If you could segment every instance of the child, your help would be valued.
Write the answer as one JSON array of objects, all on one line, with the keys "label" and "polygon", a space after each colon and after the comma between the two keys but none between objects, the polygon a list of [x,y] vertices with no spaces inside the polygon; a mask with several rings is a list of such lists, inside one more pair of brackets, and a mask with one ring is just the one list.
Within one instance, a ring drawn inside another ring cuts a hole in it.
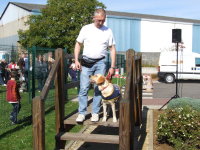
[{"label": "child", "polygon": [[8,102],[8,103],[12,104],[13,108],[12,112],[10,114],[10,119],[12,123],[12,124],[16,124],[17,122],[17,116],[19,112],[21,107],[20,100],[21,99],[19,91],[19,85],[16,80],[17,74],[15,72],[11,72],[11,78],[7,83],[7,87],[6,98]]},{"label": "child", "polygon": [[75,61],[76,60],[72,59],[68,62],[70,62],[69,71],[69,73],[71,77],[72,81],[77,81],[77,71],[75,69]]}]

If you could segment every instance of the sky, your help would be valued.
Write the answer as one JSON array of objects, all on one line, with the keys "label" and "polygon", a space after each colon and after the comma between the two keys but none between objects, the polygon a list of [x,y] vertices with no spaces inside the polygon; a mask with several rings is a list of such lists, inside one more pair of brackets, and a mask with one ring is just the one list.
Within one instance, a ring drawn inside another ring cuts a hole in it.
[{"label": "sky", "polygon": [[[124,12],[136,13],[143,14],[155,15],[173,17],[183,18],[192,19],[196,19],[200,20],[200,7],[199,9],[200,4],[200,0],[98,0],[101,2],[105,4],[107,8],[106,10]],[[9,2],[33,3],[38,4],[46,4],[48,0],[0,0],[0,16],[4,10]]]}]

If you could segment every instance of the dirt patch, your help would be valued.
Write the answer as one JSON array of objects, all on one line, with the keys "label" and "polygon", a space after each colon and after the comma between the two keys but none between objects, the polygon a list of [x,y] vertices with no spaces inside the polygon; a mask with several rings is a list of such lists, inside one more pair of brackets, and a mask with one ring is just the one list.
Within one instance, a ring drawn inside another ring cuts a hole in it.
[{"label": "dirt patch", "polygon": [[157,137],[157,132],[156,134],[157,126],[157,121],[159,117],[160,114],[164,112],[165,111],[154,110],[153,113],[153,135],[154,137],[153,138],[154,142],[153,140],[154,150],[174,150],[174,148],[166,144],[162,144],[158,143],[157,139],[156,141]]}]

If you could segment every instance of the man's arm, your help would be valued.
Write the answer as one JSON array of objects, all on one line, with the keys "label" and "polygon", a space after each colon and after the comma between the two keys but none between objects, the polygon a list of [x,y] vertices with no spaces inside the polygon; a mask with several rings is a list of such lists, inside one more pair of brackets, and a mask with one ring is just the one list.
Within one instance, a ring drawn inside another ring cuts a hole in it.
[{"label": "man's arm", "polygon": [[109,47],[110,49],[111,65],[111,66],[108,73],[109,75],[113,75],[115,71],[114,67],[115,69],[116,55],[116,50],[115,45],[113,45]]},{"label": "man's arm", "polygon": [[80,70],[81,70],[81,66],[78,58],[79,56],[82,45],[81,43],[77,42],[76,42],[74,50],[75,64],[75,69]]}]

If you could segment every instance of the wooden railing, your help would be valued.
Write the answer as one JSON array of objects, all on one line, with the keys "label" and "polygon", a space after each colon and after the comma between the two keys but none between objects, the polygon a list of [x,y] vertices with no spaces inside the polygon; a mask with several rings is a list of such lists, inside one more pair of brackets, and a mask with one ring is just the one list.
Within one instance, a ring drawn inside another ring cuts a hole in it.
[{"label": "wooden railing", "polygon": [[32,111],[33,117],[33,149],[36,150],[45,150],[45,120],[44,115],[45,117],[44,101],[48,94],[50,87],[50,85],[51,81],[55,79],[55,102],[56,122],[56,133],[58,133],[65,128],[63,123],[64,117],[64,110],[65,94],[64,79],[65,81],[64,72],[64,53],[62,49],[57,49],[55,53],[55,62],[53,66],[45,83],[45,85],[41,93],[41,95],[34,98],[33,99]]},{"label": "wooden railing", "polygon": [[[126,82],[125,92],[120,102],[119,119],[119,135],[117,140],[116,140],[119,145],[120,150],[134,150],[134,130],[135,126],[140,126],[142,119],[142,83],[141,62],[142,58],[141,53],[136,53],[132,50],[128,50],[126,54],[126,69],[127,73]],[[65,80],[64,73],[64,52],[60,49],[56,49],[56,60],[50,73],[43,89],[40,96],[35,97],[33,100],[33,150],[45,150],[45,135],[44,106],[44,101],[48,93],[50,87],[50,83],[55,77],[55,88],[56,92],[55,97],[56,126],[56,149],[63,148],[65,143],[62,137],[58,134],[63,134],[63,132],[69,131],[74,125],[64,125],[64,104],[66,97],[65,88],[69,88],[75,86],[78,82],[73,85],[65,85],[64,78]],[[96,142],[102,143],[102,138],[99,138]],[[77,136],[72,139],[79,139]],[[86,139],[91,142],[95,142],[92,140]],[[85,138],[79,138],[82,140]]]},{"label": "wooden railing", "polygon": [[127,72],[125,92],[121,101],[120,102],[120,111],[119,132],[119,149],[122,150],[133,150],[134,146],[134,127],[140,125],[142,120],[142,82],[141,63],[142,57],[141,53],[137,53],[137,56],[136,53],[132,50],[128,50],[126,53],[126,70]]}]

